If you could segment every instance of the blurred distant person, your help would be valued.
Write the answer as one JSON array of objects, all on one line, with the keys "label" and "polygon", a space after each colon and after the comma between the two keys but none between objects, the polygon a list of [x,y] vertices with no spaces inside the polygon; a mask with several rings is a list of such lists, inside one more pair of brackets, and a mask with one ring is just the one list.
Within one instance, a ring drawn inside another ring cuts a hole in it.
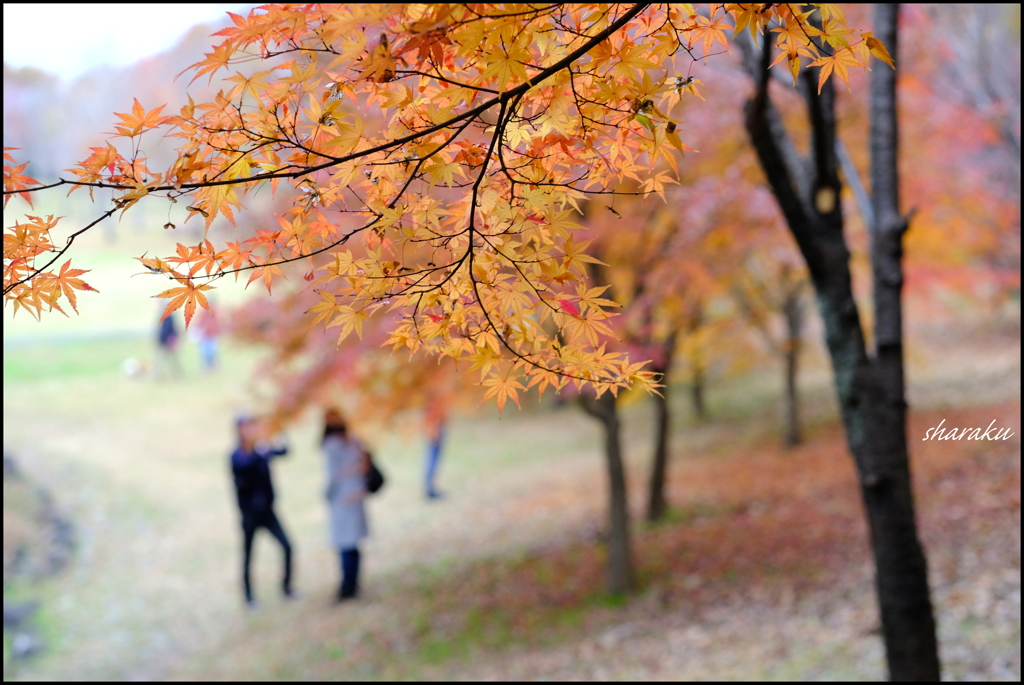
[{"label": "blurred distant person", "polygon": [[219,323],[211,304],[211,311],[201,307],[197,313],[195,322],[192,327],[195,331],[195,340],[199,347],[203,372],[210,373],[216,369],[217,363],[217,338],[219,334]]},{"label": "blurred distant person", "polygon": [[284,566],[282,585],[282,591],[286,597],[293,597],[291,583],[292,561],[292,547],[273,509],[274,494],[270,469],[270,459],[287,454],[287,447],[283,445],[274,446],[260,439],[261,423],[251,416],[243,415],[237,419],[238,445],[231,457],[231,464],[240,512],[244,539],[243,554],[243,588],[247,605],[251,608],[255,606],[250,577],[250,564],[253,540],[256,531],[261,527],[266,528],[282,545]]},{"label": "blurred distant person", "polygon": [[436,476],[439,465],[445,430],[445,411],[436,403],[427,408],[425,420],[428,437],[428,446],[425,463],[425,494],[427,498],[433,500],[442,498],[442,494],[436,488]]},{"label": "blurred distant person", "polygon": [[[173,312],[159,321],[157,331],[157,358],[155,366],[157,378],[170,374],[179,376],[183,373],[177,353],[179,339],[176,322],[176,316]],[[161,315],[166,307],[161,301]]]},{"label": "blurred distant person", "polygon": [[357,597],[360,561],[359,542],[368,535],[368,527],[364,504],[367,493],[365,476],[369,469],[370,457],[360,442],[350,435],[346,423],[338,410],[330,407],[325,413],[325,423],[322,444],[326,459],[327,481],[327,497],[330,515],[330,531],[332,545],[339,551],[341,566],[341,581],[337,596],[339,602]]}]

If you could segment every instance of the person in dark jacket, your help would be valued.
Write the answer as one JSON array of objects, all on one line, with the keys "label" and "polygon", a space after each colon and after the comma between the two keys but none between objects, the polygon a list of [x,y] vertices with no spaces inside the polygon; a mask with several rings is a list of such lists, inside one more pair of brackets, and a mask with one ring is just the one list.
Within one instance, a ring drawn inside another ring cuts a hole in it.
[{"label": "person in dark jacket", "polygon": [[[157,352],[155,365],[156,375],[161,378],[166,375],[180,377],[182,373],[182,369],[178,354],[178,345],[179,339],[176,322],[176,314],[172,312],[159,321],[157,329]],[[163,312],[163,300],[161,300],[161,316]]]},{"label": "person in dark jacket", "polygon": [[250,607],[255,606],[250,579],[250,567],[252,544],[256,530],[263,526],[281,543],[284,557],[283,592],[286,597],[292,597],[291,576],[292,547],[273,509],[274,494],[269,463],[272,458],[286,454],[288,449],[283,446],[273,446],[259,439],[259,423],[251,417],[242,415],[237,421],[239,444],[231,456],[231,463],[244,537],[243,584],[246,602]]}]

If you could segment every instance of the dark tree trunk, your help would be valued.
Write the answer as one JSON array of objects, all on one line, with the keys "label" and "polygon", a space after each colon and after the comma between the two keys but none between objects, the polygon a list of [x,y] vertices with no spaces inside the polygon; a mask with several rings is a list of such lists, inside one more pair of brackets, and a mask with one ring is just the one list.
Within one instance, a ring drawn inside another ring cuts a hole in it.
[{"label": "dark tree trunk", "polygon": [[[706,420],[707,416],[705,401],[705,387],[706,381],[703,355],[699,345],[691,346],[689,362],[691,373],[691,396],[695,417],[701,421]],[[688,324],[690,335],[696,335],[703,323],[703,304],[699,300],[691,306]]]},{"label": "dark tree trunk", "polygon": [[799,415],[799,401],[797,384],[799,355],[801,351],[803,312],[799,286],[793,286],[786,296],[783,312],[786,320],[786,338],[783,349],[785,362],[785,388],[784,403],[785,443],[787,447],[794,447],[802,442]]},{"label": "dark tree trunk", "polygon": [[[877,445],[864,482],[863,494],[871,521],[873,547],[878,566],[876,578],[882,613],[882,623],[892,679],[938,680],[940,673],[934,617],[927,580],[926,559],[917,536],[907,443],[902,334],[902,244],[909,220],[899,214],[898,142],[896,72],[879,64],[871,76],[871,190],[874,223],[871,227],[876,354],[874,362],[879,394],[874,420]],[[875,8],[875,31],[893,57],[897,58],[898,4],[878,4]]]},{"label": "dark tree trunk", "polygon": [[703,367],[699,358],[695,357],[691,365],[692,371],[691,397],[694,413],[698,420],[702,421],[706,420],[707,416],[704,397],[705,389],[705,377]]},{"label": "dark tree trunk", "polygon": [[663,386],[660,395],[654,395],[655,409],[655,443],[648,497],[647,520],[653,522],[661,520],[667,511],[667,501],[665,493],[666,474],[668,460],[671,412],[669,406],[669,391],[667,375],[671,368],[676,342],[676,335],[674,331],[663,346],[663,359],[651,369],[660,375],[659,381]]},{"label": "dark tree trunk", "polygon": [[[746,109],[746,125],[769,183],[808,266],[825,329],[847,441],[856,463],[869,526],[876,569],[876,585],[890,678],[894,680],[939,680],[940,671],[925,557],[917,535],[906,442],[900,294],[902,237],[907,222],[897,213],[895,78],[887,67],[877,63],[872,73],[871,102],[872,186],[876,217],[872,232],[872,262],[874,275],[877,355],[869,358],[853,294],[839,197],[833,87],[830,80],[818,94],[816,70],[808,69],[803,76],[812,135],[811,154],[803,160],[792,144],[768,95],[770,48],[758,54],[748,43],[744,48],[757,88]],[[876,33],[895,57],[897,5],[880,6],[876,14]]]},{"label": "dark tree trunk", "polygon": [[[802,440],[800,425],[798,380],[800,354],[802,350],[802,333],[804,314],[803,291],[806,283],[803,277],[792,273],[788,266],[784,265],[779,276],[778,286],[763,286],[759,288],[755,280],[752,290],[753,296],[747,294],[744,288],[738,285],[734,287],[733,296],[748,321],[760,332],[770,350],[783,361],[782,429],[783,440],[786,447],[797,446]],[[767,307],[772,313],[781,312],[785,332],[781,343],[777,340],[761,311]],[[777,298],[774,294],[776,289],[781,293]],[[760,288],[761,294],[755,294]]]},{"label": "dark tree trunk", "polygon": [[610,392],[606,392],[599,398],[583,395],[579,401],[586,412],[601,422],[605,436],[605,452],[609,486],[609,512],[607,578],[609,594],[620,595],[628,593],[633,588],[633,580],[626,478],[621,448],[620,425],[615,399]]}]

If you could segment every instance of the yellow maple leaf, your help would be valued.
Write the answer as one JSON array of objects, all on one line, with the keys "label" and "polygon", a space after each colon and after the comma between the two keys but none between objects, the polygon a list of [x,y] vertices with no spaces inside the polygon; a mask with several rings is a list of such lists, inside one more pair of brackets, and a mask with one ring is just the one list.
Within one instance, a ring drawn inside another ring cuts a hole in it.
[{"label": "yellow maple leaf", "polygon": [[526,389],[522,384],[517,381],[510,371],[503,374],[496,369],[482,384],[488,389],[481,401],[485,401],[493,397],[495,398],[499,409],[500,414],[503,410],[506,400],[510,399],[516,403],[517,407],[520,406],[517,391]]}]

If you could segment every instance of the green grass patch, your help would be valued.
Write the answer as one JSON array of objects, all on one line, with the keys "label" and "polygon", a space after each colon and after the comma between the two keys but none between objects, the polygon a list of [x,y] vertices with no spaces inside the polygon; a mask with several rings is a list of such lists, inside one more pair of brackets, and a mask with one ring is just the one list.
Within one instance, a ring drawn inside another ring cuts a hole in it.
[{"label": "green grass patch", "polygon": [[565,547],[538,554],[521,553],[511,557],[489,557],[449,573],[447,563],[439,562],[444,572],[425,571],[427,579],[417,584],[418,606],[408,625],[416,642],[416,659],[427,666],[467,661],[472,654],[509,648],[556,643],[579,629],[597,613],[618,612],[638,595],[611,595],[604,588],[603,546],[595,543],[574,543]]},{"label": "green grass patch", "polygon": [[152,356],[153,345],[150,340],[135,336],[120,336],[103,339],[84,339],[59,343],[45,343],[5,346],[3,368],[5,383],[16,382],[118,375],[125,360],[131,357],[144,358]]},{"label": "green grass patch", "polygon": [[3,633],[3,667],[5,680],[8,676],[8,669],[12,659],[12,645],[13,637],[5,630]]},{"label": "green grass patch", "polygon": [[689,524],[697,520],[722,516],[729,516],[740,512],[743,508],[741,504],[728,502],[699,501],[692,504],[670,507],[666,511],[662,519],[654,522],[645,521],[641,529],[654,529],[664,527],[671,527]]}]

